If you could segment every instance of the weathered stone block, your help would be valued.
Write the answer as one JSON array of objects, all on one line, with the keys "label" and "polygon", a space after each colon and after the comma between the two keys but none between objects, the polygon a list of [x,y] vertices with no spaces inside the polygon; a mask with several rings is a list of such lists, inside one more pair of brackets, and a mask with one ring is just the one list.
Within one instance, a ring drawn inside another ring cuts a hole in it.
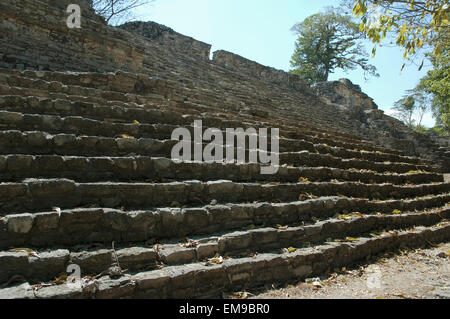
[{"label": "weathered stone block", "polygon": [[54,212],[49,212],[45,213],[38,213],[34,215],[35,225],[36,229],[39,231],[46,231],[58,228],[59,220],[60,217],[58,213]]},{"label": "weathered stone block", "polygon": [[9,215],[7,218],[6,216],[7,220],[6,224],[9,232],[24,234],[30,232],[33,226],[34,218],[35,217],[31,214],[19,214],[17,215]]},{"label": "weathered stone block", "polygon": [[270,228],[266,228],[264,229],[259,229],[250,231],[250,232],[252,239],[253,244],[257,246],[263,246],[266,244],[272,243],[276,242],[278,237],[278,233],[276,229]]},{"label": "weathered stone block", "polygon": [[71,111],[73,107],[70,101],[57,99],[57,100],[54,101],[54,106],[55,110],[60,111]]},{"label": "weathered stone block", "polygon": [[170,281],[170,275],[167,273],[160,270],[157,270],[148,272],[143,272],[133,275],[131,279],[135,281],[137,285],[137,289],[143,291],[151,290],[156,289],[161,292],[161,298],[165,297],[164,296],[163,291],[166,290]]},{"label": "weathered stone block", "polygon": [[188,264],[193,262],[196,258],[196,253],[195,248],[187,248],[176,246],[172,247],[168,247],[160,251],[160,255],[162,260],[165,264],[172,265]]},{"label": "weathered stone block", "polygon": [[132,247],[130,248],[122,249],[116,251],[119,261],[121,268],[125,269],[129,269],[138,270],[144,267],[152,266],[156,263],[157,259],[157,253],[153,249],[137,247]]},{"label": "weathered stone block", "polygon": [[219,250],[220,253],[232,252],[241,250],[250,247],[252,243],[252,234],[245,232],[234,232],[236,233],[226,235],[220,238],[218,242]]},{"label": "weathered stone block", "polygon": [[74,210],[66,210],[61,212],[60,217],[60,227],[63,228],[73,224],[96,224],[103,217],[104,211],[103,209],[76,209]]},{"label": "weathered stone block", "polygon": [[172,233],[176,232],[176,229],[180,229],[179,228],[184,226],[184,221],[185,215],[183,210],[179,209],[159,209],[158,211],[161,217],[162,225],[162,231],[173,234]]},{"label": "weathered stone block", "polygon": [[193,289],[195,282],[195,275],[202,266],[195,264],[187,264],[189,265],[167,267],[163,269],[163,272],[169,275],[170,279],[170,287],[172,292],[176,291],[180,289],[189,288]]},{"label": "weathered stone block", "polygon": [[[29,269],[28,256],[27,252],[0,252],[0,269],[3,269],[0,273],[0,282],[5,282],[9,280],[12,276],[17,275],[27,276]],[[0,293],[4,289],[0,289]]]},{"label": "weathered stone block", "polygon": [[226,275],[221,265],[214,265],[212,266],[200,266],[195,276],[195,284],[196,290],[195,295],[201,297],[209,297],[217,295],[221,295],[221,292],[224,287],[226,283]]},{"label": "weathered stone block", "polygon": [[36,298],[34,294],[33,290],[30,284],[28,283],[24,283],[13,287],[1,289],[0,292],[0,299],[34,299]]},{"label": "weathered stone block", "polygon": [[77,139],[75,135],[67,134],[58,134],[53,137],[53,141],[56,146],[61,147],[74,148],[76,145]]},{"label": "weathered stone block", "polygon": [[211,258],[215,256],[219,251],[217,242],[210,242],[212,243],[207,243],[199,244],[197,247],[197,258],[200,262],[201,261],[207,258]]},{"label": "weathered stone block", "polygon": [[24,115],[20,113],[8,112],[4,111],[0,111],[0,123],[7,124],[12,124],[19,125],[23,122],[24,118]]},{"label": "weathered stone block", "polygon": [[120,151],[129,152],[134,152],[138,149],[139,145],[139,143],[137,139],[131,138],[119,138],[117,139],[116,140],[117,146]]},{"label": "weathered stone block", "polygon": [[208,226],[212,219],[209,213],[206,209],[185,209],[184,211],[185,217],[184,219],[185,229],[190,233],[200,230]]},{"label": "weathered stone block", "polygon": [[29,257],[29,272],[33,278],[40,278],[46,280],[50,279],[54,276],[61,273],[65,273],[67,264],[69,261],[69,250],[60,249],[55,251],[47,252],[43,252],[39,254],[39,258],[35,257]]},{"label": "weathered stone block", "polygon": [[105,210],[102,216],[101,223],[102,226],[108,229],[116,231],[125,232],[126,232],[129,227],[129,220],[128,216],[125,212],[113,210]]},{"label": "weathered stone block", "polygon": [[11,171],[28,171],[31,169],[31,165],[33,160],[33,156],[29,155],[9,155],[7,159],[7,169]]},{"label": "weathered stone block", "polygon": [[131,279],[131,275],[124,275],[118,279],[112,279],[106,276],[99,279],[98,281],[99,287],[98,285],[98,290],[95,294],[95,297],[99,299],[116,299],[128,297],[133,297],[136,287],[135,283]]},{"label": "weathered stone block", "polygon": [[74,181],[63,179],[54,179],[52,180],[30,180],[29,184],[29,188],[32,195],[36,198],[47,196],[60,196],[64,194],[69,194],[73,195],[76,189],[76,185]]},{"label": "weathered stone block", "polygon": [[112,255],[111,250],[107,249],[103,249],[99,250],[93,251],[71,252],[71,262],[81,267],[82,276],[87,275],[85,274],[99,273],[106,270],[110,267],[112,260]]},{"label": "weathered stone block", "polygon": [[37,131],[35,132],[27,132],[26,139],[27,137],[27,143],[29,146],[36,147],[45,147],[49,145],[49,144],[52,139],[52,135],[49,134],[45,132],[41,132]]},{"label": "weathered stone block", "polygon": [[62,119],[59,117],[48,115],[43,115],[42,118],[42,123],[44,126],[45,127],[51,130],[56,131],[61,130],[63,123]]}]

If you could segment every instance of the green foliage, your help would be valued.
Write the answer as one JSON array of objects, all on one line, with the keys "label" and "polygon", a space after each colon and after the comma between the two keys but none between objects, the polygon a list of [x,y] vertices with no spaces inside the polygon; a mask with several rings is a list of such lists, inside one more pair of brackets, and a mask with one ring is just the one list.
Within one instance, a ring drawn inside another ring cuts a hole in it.
[{"label": "green foliage", "polygon": [[[432,103],[432,98],[430,94],[418,87],[413,90],[408,90],[406,95],[401,99],[395,103],[394,110],[398,112],[394,116],[401,120],[410,127],[413,128],[416,126],[421,126],[424,115],[430,110]],[[418,117],[418,122],[416,125],[416,120],[412,118],[415,116]]]},{"label": "green foliage", "polygon": [[[432,59],[437,63],[434,70],[429,71],[427,76],[423,78],[417,87],[412,90],[408,90],[406,95],[396,103],[394,108],[397,112],[394,116],[398,118],[417,131],[422,133],[438,135],[450,135],[450,83],[448,63],[448,57],[446,53],[439,58]],[[424,114],[431,110],[436,121],[436,127],[429,129],[422,126],[422,121]],[[413,118],[415,115],[419,120],[417,123]],[[446,61],[446,66],[441,65],[442,61]]]},{"label": "green foliage", "polygon": [[428,128],[421,125],[418,125],[413,127],[414,130],[419,133],[432,135],[441,136],[449,136],[449,132],[444,129],[443,127],[437,126],[436,126],[432,128]]},{"label": "green foliage", "polygon": [[[395,38],[395,44],[404,49],[404,58],[409,59],[419,52],[424,53],[432,63],[434,68],[423,78],[418,86],[412,91],[419,92],[424,96],[431,96],[432,100],[429,104],[437,123],[437,127],[432,129],[435,134],[448,134],[450,130],[450,87],[449,56],[450,30],[449,20],[450,14],[449,0],[342,0],[343,4],[352,7],[354,15],[361,18],[360,30],[365,32],[375,45],[373,51],[374,55],[377,47],[389,34]],[[400,100],[396,106],[397,110],[402,114],[402,119],[411,126],[415,126],[409,115],[406,100]],[[420,121],[417,129],[421,130]],[[423,61],[419,70],[424,66]]]},{"label": "green foliage", "polygon": [[336,10],[329,8],[326,12],[313,15],[307,18],[302,22],[295,25],[292,29],[297,35],[296,48],[291,60],[291,65],[293,68],[291,72],[300,76],[311,84],[328,80],[328,76],[336,69],[351,70],[355,69],[359,67],[365,71],[365,75],[370,75],[379,76],[376,72],[376,68],[368,63],[368,56],[360,40],[364,38],[364,33],[359,30],[358,24],[353,21],[351,16],[339,14]]},{"label": "green foliage", "polygon": [[375,45],[373,53],[375,54],[376,46],[386,37],[388,33],[392,33],[395,37],[396,44],[404,49],[404,57],[414,56],[417,52],[426,46],[432,44],[434,56],[439,56],[443,50],[443,45],[449,41],[448,32],[441,32],[448,29],[450,9],[448,4],[448,0],[424,0],[420,1],[414,0],[349,0],[353,5],[353,14],[361,18],[362,22],[360,26],[360,30],[365,32]]},{"label": "green foliage", "polygon": [[428,72],[426,76],[421,81],[418,87],[422,90],[433,95],[432,107],[433,114],[437,121],[438,126],[440,126],[449,133],[450,131],[450,61],[448,43],[444,48],[441,56],[437,57],[430,56],[430,59],[433,64],[434,69]]},{"label": "green foliage", "polygon": [[415,109],[415,101],[413,97],[409,95],[405,96],[401,99],[399,101],[395,102],[395,105],[394,110],[398,112],[394,116],[398,118],[401,120],[407,125],[411,127],[414,123],[413,117]]}]

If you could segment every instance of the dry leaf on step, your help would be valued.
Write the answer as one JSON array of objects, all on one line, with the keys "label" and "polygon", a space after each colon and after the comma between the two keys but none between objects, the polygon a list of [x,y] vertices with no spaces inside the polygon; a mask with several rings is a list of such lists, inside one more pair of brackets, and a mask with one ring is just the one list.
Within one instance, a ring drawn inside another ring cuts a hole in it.
[{"label": "dry leaf on step", "polygon": [[32,257],[40,258],[40,257],[34,250],[27,248],[15,248],[8,251],[11,252],[24,252],[28,253],[29,256],[34,256]]}]

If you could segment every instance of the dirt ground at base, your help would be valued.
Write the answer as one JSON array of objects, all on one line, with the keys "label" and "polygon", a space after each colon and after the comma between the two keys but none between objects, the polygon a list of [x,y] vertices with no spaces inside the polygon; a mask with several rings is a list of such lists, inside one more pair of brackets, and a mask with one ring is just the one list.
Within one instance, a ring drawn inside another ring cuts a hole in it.
[{"label": "dirt ground at base", "polygon": [[450,243],[445,243],[432,248],[426,248],[385,254],[374,263],[363,265],[353,270],[342,269],[337,273],[332,274],[324,278],[311,278],[295,286],[290,286],[280,289],[269,290],[256,296],[250,296],[254,299],[356,299],[450,299]]}]

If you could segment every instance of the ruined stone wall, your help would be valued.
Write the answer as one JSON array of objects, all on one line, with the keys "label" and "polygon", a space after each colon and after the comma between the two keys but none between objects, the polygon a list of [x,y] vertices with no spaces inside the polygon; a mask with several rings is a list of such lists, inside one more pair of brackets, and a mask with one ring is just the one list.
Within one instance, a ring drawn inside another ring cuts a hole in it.
[{"label": "ruined stone wall", "polygon": [[221,50],[213,52],[213,62],[219,65],[221,65],[233,70],[251,75],[265,81],[299,90],[299,91],[310,92],[310,89],[308,84],[296,75],[285,72],[284,71],[262,65],[258,63],[247,59],[227,51]]},{"label": "ruined stone wall", "polygon": [[[130,22],[116,28],[106,26],[102,18],[95,15],[85,0],[1,0],[0,5],[0,26],[2,30],[0,37],[2,48],[0,55],[0,67],[20,69],[61,71],[105,71],[109,72],[120,70],[135,72],[145,72],[146,65],[152,71],[163,68],[164,60],[153,54],[152,47],[158,46],[159,52],[169,52],[196,60],[209,61],[211,45],[180,34],[169,28],[153,22]],[[215,52],[211,63],[267,82],[296,90],[305,93],[312,94],[308,84],[296,75],[265,66],[232,53],[220,50]],[[66,24],[67,15],[66,8],[69,3],[79,3],[82,9],[82,29],[69,29]],[[144,37],[148,40],[146,43],[135,39],[127,32]]]},{"label": "ruined stone wall", "polygon": [[[119,28],[144,37],[151,40],[153,44],[157,44],[166,50],[182,54],[195,59],[209,60],[211,48],[211,45],[180,34],[176,32],[172,29],[154,22],[130,22],[119,26]],[[214,52],[212,62],[217,65],[242,73],[253,76],[264,81],[305,92],[311,92],[308,84],[296,75],[265,66],[227,51],[221,50]]]},{"label": "ruined stone wall", "polygon": [[316,84],[315,88],[314,88],[317,95],[325,99],[329,103],[338,104],[346,107],[350,111],[354,111],[371,110],[378,109],[378,107],[374,102],[367,94],[363,93],[358,85],[354,85],[352,82],[347,79],[340,79],[339,81],[323,82]]},{"label": "ruined stone wall", "polygon": [[[0,58],[0,67],[21,69],[44,70],[102,71],[113,71],[120,69],[136,71],[142,67],[143,51],[127,43],[126,35],[122,34],[114,29],[105,27],[101,18],[97,16],[84,0],[1,0],[0,5],[0,41],[1,45]],[[82,9],[81,29],[69,29],[66,24],[67,17],[66,8],[69,3],[79,3]]]},{"label": "ruined stone wall", "polygon": [[208,60],[210,55],[211,45],[194,39],[176,32],[170,28],[153,22],[130,22],[119,26],[119,28],[148,38],[169,50],[175,50],[187,55],[197,58]]},{"label": "ruined stone wall", "polygon": [[450,136],[432,136],[432,139],[437,143],[443,147],[450,147]]}]

